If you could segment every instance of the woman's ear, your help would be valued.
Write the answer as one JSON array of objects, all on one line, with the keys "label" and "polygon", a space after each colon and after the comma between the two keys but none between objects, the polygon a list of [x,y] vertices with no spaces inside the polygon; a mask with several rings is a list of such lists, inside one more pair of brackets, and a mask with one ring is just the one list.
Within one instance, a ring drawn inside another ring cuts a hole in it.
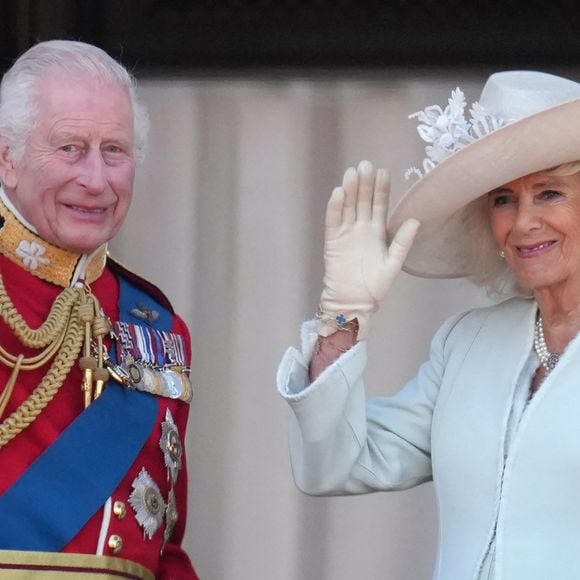
[{"label": "woman's ear", "polygon": [[0,138],[0,181],[4,186],[6,188],[12,189],[16,187],[17,183],[17,178],[15,168],[15,164],[11,158],[9,144],[5,138]]}]

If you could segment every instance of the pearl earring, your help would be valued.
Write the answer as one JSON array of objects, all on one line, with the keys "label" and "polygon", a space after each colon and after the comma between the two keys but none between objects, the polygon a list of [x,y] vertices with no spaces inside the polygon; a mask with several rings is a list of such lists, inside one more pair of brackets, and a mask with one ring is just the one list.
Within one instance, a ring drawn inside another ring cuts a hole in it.
[{"label": "pearl earring", "polygon": [[505,252],[503,250],[499,250],[498,253],[500,257],[500,258],[504,259],[505,257]]}]

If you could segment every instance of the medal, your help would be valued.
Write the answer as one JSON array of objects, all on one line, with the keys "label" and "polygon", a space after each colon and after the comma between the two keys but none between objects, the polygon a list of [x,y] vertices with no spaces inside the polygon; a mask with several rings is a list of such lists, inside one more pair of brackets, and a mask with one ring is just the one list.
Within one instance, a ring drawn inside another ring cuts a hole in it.
[{"label": "medal", "polygon": [[158,486],[144,467],[139,474],[134,480],[132,484],[133,490],[129,497],[129,502],[133,509],[137,520],[143,529],[146,535],[150,540],[163,523],[166,506]]},{"label": "medal", "polygon": [[124,322],[116,322],[114,330],[116,340],[117,364],[108,361],[107,366],[112,377],[119,382],[132,388],[159,396],[180,400],[190,403],[193,397],[193,389],[187,374],[188,370],[185,364],[185,345],[182,335],[157,330],[142,326]]},{"label": "medal", "polygon": [[166,412],[165,421],[161,423],[162,431],[162,435],[159,444],[164,456],[164,462],[168,472],[168,477],[174,485],[176,483],[177,477],[182,465],[183,448],[177,427],[173,419],[171,412],[167,408]]}]

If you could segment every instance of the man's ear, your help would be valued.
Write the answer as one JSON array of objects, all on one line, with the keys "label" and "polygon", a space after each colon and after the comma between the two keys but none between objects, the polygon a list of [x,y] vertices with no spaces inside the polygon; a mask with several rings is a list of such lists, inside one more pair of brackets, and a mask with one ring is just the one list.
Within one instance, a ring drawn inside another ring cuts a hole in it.
[{"label": "man's ear", "polygon": [[15,164],[11,158],[9,144],[5,138],[0,137],[0,182],[5,186],[3,187],[12,189],[16,187],[17,183],[17,178],[15,168]]}]

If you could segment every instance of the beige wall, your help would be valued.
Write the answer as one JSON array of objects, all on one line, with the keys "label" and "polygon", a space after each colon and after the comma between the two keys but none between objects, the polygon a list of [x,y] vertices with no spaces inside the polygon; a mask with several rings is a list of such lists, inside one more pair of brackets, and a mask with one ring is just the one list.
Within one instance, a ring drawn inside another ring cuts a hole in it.
[{"label": "beige wall", "polygon": [[[187,547],[203,580],[427,580],[431,575],[436,543],[436,511],[431,484],[405,492],[349,498],[309,498],[294,489],[287,456],[286,425],[287,409],[273,388],[277,363],[288,344],[297,343],[299,323],[314,313],[321,286],[323,211],[331,188],[340,181],[344,168],[366,158],[392,170],[393,202],[405,190],[404,169],[420,163],[425,154],[409,114],[430,104],[445,104],[459,77],[470,101],[476,97],[483,75],[425,75],[416,71],[413,75],[388,73],[376,78],[148,80],[141,81],[141,95],[151,111],[152,125],[150,153],[138,176],[134,206],[123,233],[111,244],[114,255],[161,286],[187,321],[193,334],[193,379],[196,389],[187,441],[190,484]],[[371,362],[367,375],[370,395],[395,391],[425,357],[431,335],[447,314],[485,301],[478,291],[463,281],[422,281],[402,274],[376,319],[370,340]]]}]

